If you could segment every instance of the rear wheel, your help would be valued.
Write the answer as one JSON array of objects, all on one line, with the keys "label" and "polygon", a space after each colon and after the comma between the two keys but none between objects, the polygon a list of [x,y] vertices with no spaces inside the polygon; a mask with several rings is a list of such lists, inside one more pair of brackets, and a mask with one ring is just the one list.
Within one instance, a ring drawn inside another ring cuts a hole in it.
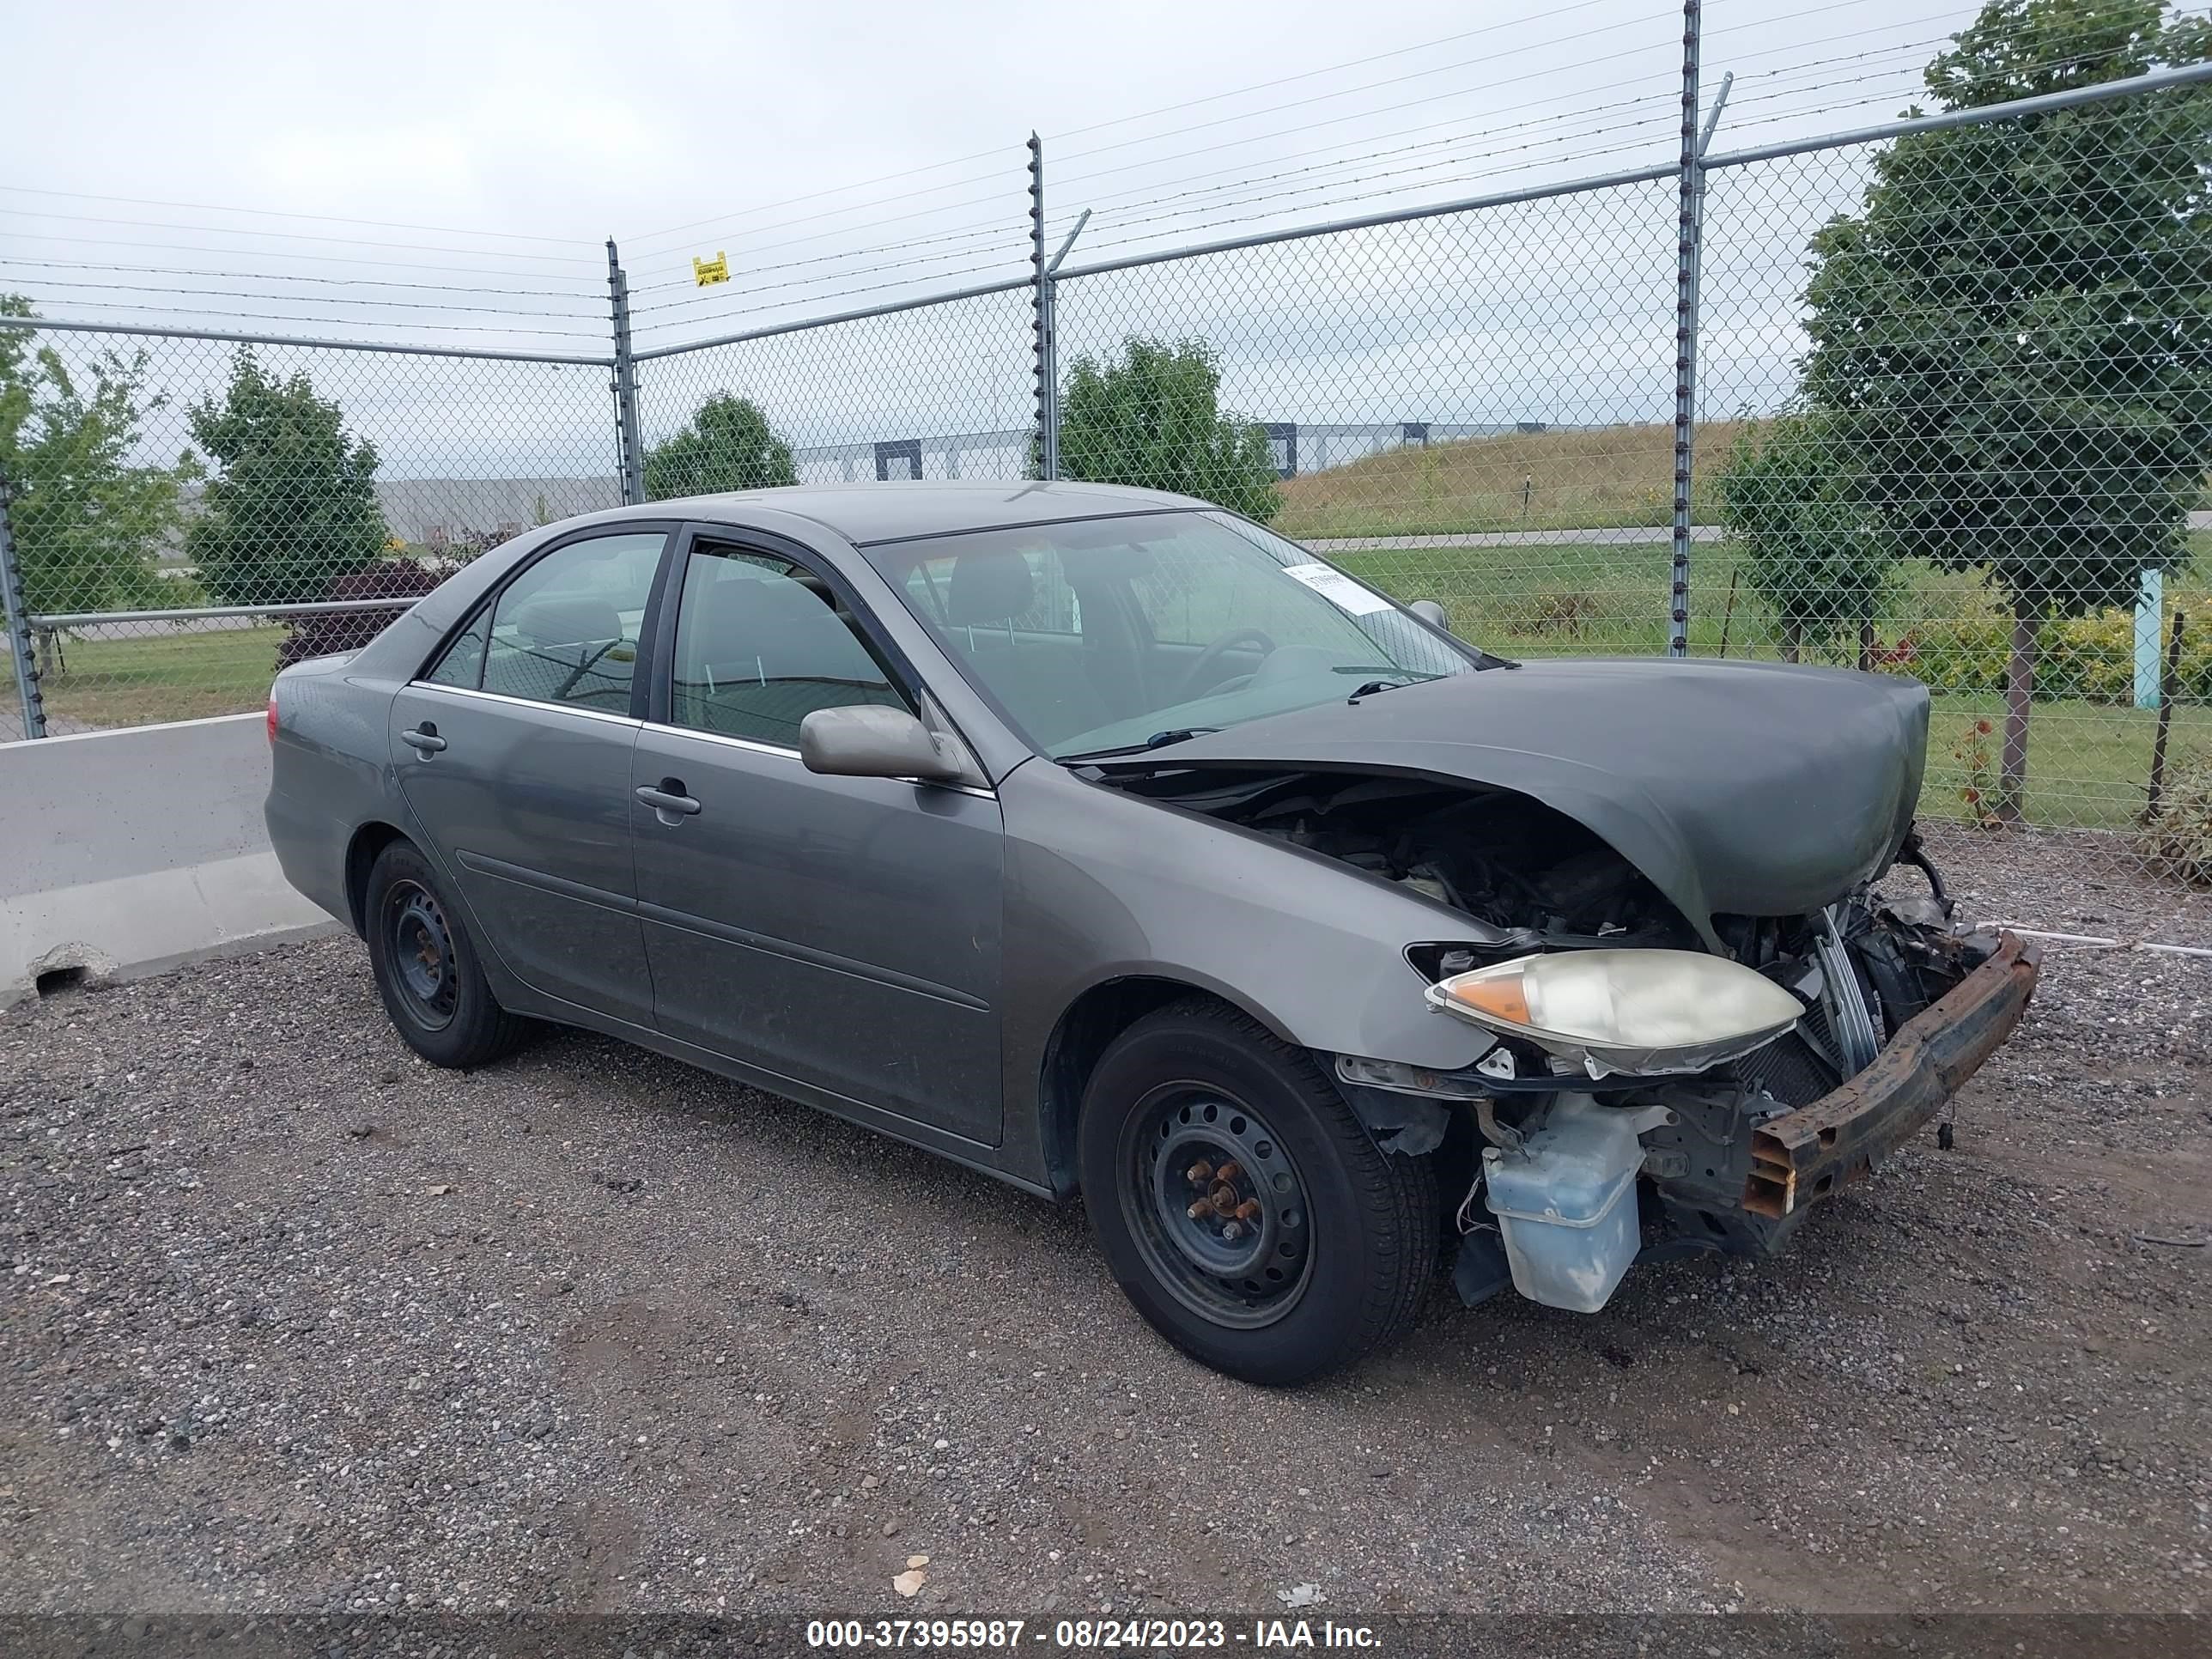
[{"label": "rear wheel", "polygon": [[1192,1000],[1147,1016],[1109,1047],[1087,1086],[1078,1137],[1080,1171],[1091,1223],[1116,1279],[1138,1310],[1161,1334],[1207,1365],[1251,1382],[1294,1384],[1351,1363],[1401,1335],[1414,1320],[1437,1249],[1435,1188],[1428,1162],[1382,1152],[1314,1060],[1235,1010],[1206,1000]]},{"label": "rear wheel", "polygon": [[372,969],[387,1013],[404,1040],[421,1056],[441,1066],[465,1069],[488,1064],[514,1049],[527,1030],[524,1023],[499,1006],[483,973],[473,943],[420,851],[406,842],[393,842],[378,856],[368,875],[364,908]]}]

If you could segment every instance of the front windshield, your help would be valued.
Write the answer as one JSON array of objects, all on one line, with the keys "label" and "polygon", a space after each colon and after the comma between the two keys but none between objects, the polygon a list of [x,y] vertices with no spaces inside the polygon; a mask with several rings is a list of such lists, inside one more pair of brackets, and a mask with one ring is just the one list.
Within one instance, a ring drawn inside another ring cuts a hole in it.
[{"label": "front windshield", "polygon": [[1197,510],[1060,523],[870,546],[864,554],[936,635],[961,668],[1040,750],[1059,760],[1134,750],[1386,686],[1474,672],[1478,659],[1377,593],[1285,539],[1230,514]]}]

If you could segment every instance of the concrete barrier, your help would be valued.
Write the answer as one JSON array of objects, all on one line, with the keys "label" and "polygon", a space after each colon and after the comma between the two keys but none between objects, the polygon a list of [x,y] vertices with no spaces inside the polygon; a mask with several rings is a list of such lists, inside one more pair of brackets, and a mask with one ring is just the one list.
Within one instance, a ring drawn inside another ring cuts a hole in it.
[{"label": "concrete barrier", "polygon": [[195,960],[334,929],[339,925],[285,884],[261,819],[270,770],[263,715],[256,714],[0,744],[0,1007],[36,992],[42,974],[131,977]]}]

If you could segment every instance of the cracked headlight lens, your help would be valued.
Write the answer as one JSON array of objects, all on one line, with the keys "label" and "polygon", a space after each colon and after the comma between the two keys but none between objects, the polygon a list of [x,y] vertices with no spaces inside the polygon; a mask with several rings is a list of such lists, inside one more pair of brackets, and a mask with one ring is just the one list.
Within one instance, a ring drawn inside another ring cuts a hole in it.
[{"label": "cracked headlight lens", "polygon": [[1594,1079],[1613,1073],[1696,1073],[1754,1049],[1793,1028],[1805,1010],[1794,995],[1753,971],[1719,956],[1660,949],[1579,951],[1529,956],[1447,978],[1428,988],[1431,1006],[1493,1030],[1522,1038],[1582,1065]]}]

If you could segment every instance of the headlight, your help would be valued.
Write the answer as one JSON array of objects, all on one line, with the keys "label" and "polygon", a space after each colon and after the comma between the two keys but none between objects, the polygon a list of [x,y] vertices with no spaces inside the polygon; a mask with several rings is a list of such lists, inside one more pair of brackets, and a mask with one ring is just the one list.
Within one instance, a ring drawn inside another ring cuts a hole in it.
[{"label": "headlight", "polygon": [[1553,1053],[1581,1062],[1594,1079],[1615,1072],[1633,1073],[1697,1072],[1749,1051],[1790,1030],[1804,1011],[1792,994],[1749,969],[1715,955],[1656,949],[1579,951],[1526,957],[1444,979],[1425,993],[1431,1006],[1493,1030],[1522,1037]]}]

